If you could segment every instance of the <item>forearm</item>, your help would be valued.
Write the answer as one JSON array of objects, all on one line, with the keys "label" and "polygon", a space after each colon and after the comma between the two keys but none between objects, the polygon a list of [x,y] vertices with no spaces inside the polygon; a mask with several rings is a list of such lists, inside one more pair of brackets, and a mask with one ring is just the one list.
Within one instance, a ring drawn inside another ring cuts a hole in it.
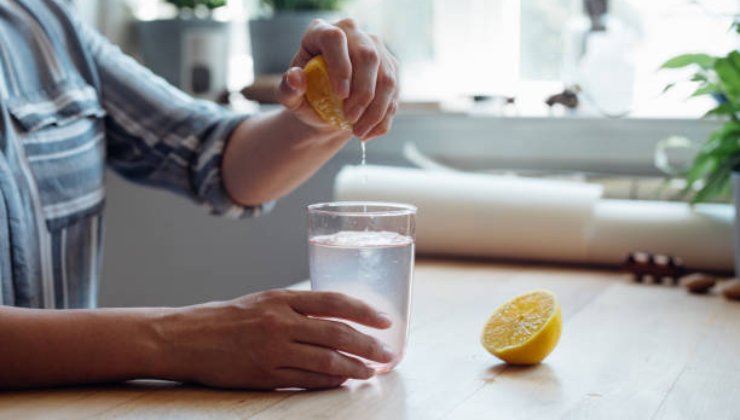
[{"label": "forearm", "polygon": [[237,127],[229,141],[222,164],[223,181],[229,194],[238,202],[245,205],[253,205],[276,199],[290,192],[312,175],[342,147],[351,137],[351,133],[333,130],[322,131],[305,125],[287,111],[279,112],[260,116],[247,120]]},{"label": "forearm", "polygon": [[156,326],[164,310],[148,309],[64,310],[60,311],[25,309],[0,306],[0,388],[17,388],[92,383],[108,382],[149,377],[163,377],[162,355]]}]

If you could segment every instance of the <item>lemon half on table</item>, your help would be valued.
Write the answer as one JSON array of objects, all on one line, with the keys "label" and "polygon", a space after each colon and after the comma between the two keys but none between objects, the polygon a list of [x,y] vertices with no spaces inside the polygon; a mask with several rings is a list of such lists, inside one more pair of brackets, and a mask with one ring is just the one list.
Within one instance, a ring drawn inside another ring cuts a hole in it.
[{"label": "lemon half on table", "polygon": [[495,310],[485,325],[481,338],[482,346],[495,356],[510,364],[519,365],[530,365],[539,363],[554,349],[558,342],[562,328],[562,316],[560,306],[554,293],[546,290],[535,290],[518,296],[505,303]]},{"label": "lemon half on table", "polygon": [[334,93],[332,88],[327,65],[322,55],[314,56],[304,67],[304,71],[307,79],[307,86],[305,97],[308,103],[323,120],[339,128],[347,130],[351,130],[351,124],[345,119],[343,111],[343,99]]}]

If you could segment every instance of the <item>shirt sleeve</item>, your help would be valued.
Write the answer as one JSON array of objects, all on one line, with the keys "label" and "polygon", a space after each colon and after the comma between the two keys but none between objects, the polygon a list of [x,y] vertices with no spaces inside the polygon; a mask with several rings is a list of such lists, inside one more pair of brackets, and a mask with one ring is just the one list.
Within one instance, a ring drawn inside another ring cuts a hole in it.
[{"label": "shirt sleeve", "polygon": [[232,113],[210,102],[194,99],[172,86],[125,54],[96,31],[83,23],[77,22],[82,42],[88,47],[98,72],[102,105],[106,111],[107,161],[114,170],[129,180],[142,184],[163,188],[185,196],[207,207],[214,214],[236,218],[256,216],[273,208],[274,202],[248,207],[239,204],[229,197],[222,181],[221,163],[226,144],[232,132],[248,116]]}]

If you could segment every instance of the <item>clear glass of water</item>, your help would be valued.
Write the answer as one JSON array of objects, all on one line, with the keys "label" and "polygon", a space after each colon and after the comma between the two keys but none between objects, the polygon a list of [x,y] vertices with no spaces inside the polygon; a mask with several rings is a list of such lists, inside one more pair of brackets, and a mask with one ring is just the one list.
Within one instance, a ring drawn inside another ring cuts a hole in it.
[{"label": "clear glass of water", "polygon": [[336,202],[308,205],[308,225],[309,259],[312,290],[340,292],[361,300],[389,316],[393,325],[387,330],[372,329],[349,321],[343,321],[362,332],[377,338],[389,346],[396,356],[392,362],[383,364],[365,359],[366,364],[380,373],[388,372],[400,362],[405,350],[408,333],[410,309],[410,299],[414,261],[414,243],[416,207],[405,204],[374,202]]}]

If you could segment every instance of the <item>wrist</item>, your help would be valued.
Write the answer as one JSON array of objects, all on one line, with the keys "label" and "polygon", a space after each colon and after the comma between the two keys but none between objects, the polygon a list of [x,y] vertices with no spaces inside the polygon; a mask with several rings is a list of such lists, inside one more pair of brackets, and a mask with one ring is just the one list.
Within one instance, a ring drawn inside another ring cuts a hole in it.
[{"label": "wrist", "polygon": [[175,342],[173,338],[173,329],[172,324],[177,316],[177,308],[153,308],[146,310],[143,316],[139,318],[139,324],[138,329],[141,333],[144,355],[141,359],[142,366],[146,377],[151,378],[170,380],[185,380],[183,373],[178,370],[177,354]]},{"label": "wrist", "polygon": [[281,123],[295,134],[293,138],[299,139],[299,143],[309,145],[313,145],[330,144],[335,145],[339,143],[343,144],[350,140],[353,135],[351,131],[343,130],[327,125],[317,126],[306,123],[299,118],[291,111],[287,109],[282,109],[277,116]]}]

